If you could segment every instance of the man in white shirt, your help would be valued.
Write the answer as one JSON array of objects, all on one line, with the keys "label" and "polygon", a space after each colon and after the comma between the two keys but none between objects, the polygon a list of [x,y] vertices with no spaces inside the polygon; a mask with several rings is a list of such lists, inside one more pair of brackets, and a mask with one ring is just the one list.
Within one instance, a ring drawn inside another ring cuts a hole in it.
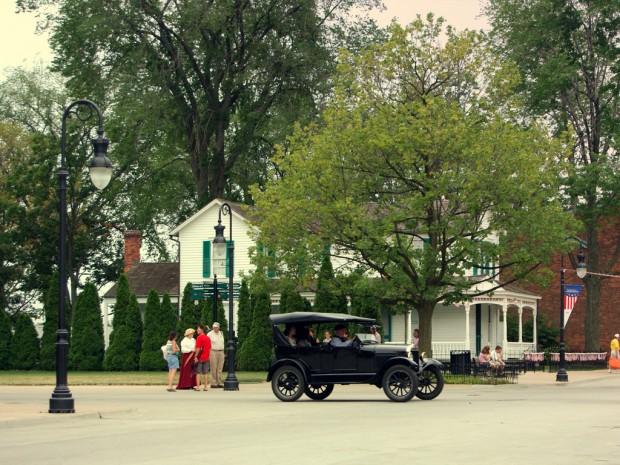
[{"label": "man in white shirt", "polygon": [[213,329],[206,335],[211,339],[212,345],[210,358],[210,362],[212,379],[211,388],[223,388],[224,386],[222,379],[222,373],[225,355],[224,352],[225,345],[223,333],[220,330],[220,325],[217,321],[213,323]]},{"label": "man in white shirt", "polygon": [[376,342],[380,344],[382,342],[382,338],[378,331],[377,330],[375,325],[372,325],[370,328],[371,333],[376,341]]}]

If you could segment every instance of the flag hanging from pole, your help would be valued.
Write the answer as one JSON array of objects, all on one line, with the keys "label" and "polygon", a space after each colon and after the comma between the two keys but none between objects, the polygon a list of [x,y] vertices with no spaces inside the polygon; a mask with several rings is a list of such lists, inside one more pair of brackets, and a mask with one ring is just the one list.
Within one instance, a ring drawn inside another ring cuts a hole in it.
[{"label": "flag hanging from pole", "polygon": [[564,288],[564,326],[566,326],[571,313],[581,292],[583,285],[565,285]]}]

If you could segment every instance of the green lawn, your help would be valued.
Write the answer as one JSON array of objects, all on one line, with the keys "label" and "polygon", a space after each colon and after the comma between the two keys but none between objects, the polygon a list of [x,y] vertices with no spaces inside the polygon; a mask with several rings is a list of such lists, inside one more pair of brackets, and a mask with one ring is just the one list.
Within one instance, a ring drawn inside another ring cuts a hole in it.
[{"label": "green lawn", "polygon": [[[167,371],[155,372],[103,372],[68,372],[68,382],[69,386],[86,385],[161,385],[167,382]],[[0,385],[11,386],[28,386],[47,385],[54,386],[56,382],[55,372],[43,371],[0,371]],[[453,375],[445,373],[445,384],[507,384],[506,380],[502,379]],[[240,383],[255,383],[266,382],[267,372],[242,372],[237,371],[236,376]],[[225,380],[227,373],[223,372],[223,379]]]},{"label": "green lawn", "polygon": [[[68,385],[159,385],[166,384],[167,380],[167,371],[155,372],[104,372],[68,372]],[[49,385],[54,386],[56,383],[56,377],[55,372],[45,371],[0,371],[0,385]],[[267,376],[267,372],[236,372],[237,379],[243,383],[255,383],[264,382]],[[228,373],[223,372],[224,381]]]}]

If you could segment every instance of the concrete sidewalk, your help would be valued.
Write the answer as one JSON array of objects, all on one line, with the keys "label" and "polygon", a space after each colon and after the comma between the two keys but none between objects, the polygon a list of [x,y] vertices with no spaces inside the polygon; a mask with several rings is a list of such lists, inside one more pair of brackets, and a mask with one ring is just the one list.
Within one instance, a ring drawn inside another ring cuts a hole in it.
[{"label": "concrete sidewalk", "polygon": [[[55,386],[0,386],[0,426],[14,426],[24,424],[32,421],[36,422],[47,421],[59,416],[100,418],[111,413],[117,414],[131,411],[132,407],[121,400],[117,403],[112,402],[124,393],[141,391],[153,393],[165,390],[165,386],[70,386],[75,402],[76,413],[72,414],[48,414],[49,400]],[[620,370],[614,370],[611,374],[606,370],[596,370],[592,371],[568,371],[569,383],[556,383],[556,372],[551,373],[538,371],[519,375],[518,385],[560,385],[581,383],[611,377],[620,377]],[[270,392],[270,387],[267,382],[241,385],[241,390],[255,390],[263,388]],[[202,393],[179,391],[170,395],[210,396],[212,392]],[[84,402],[79,394],[83,392],[88,392],[89,398],[93,396],[101,402]],[[445,390],[469,387],[469,385],[446,385]],[[362,385],[353,389],[373,389],[369,386]],[[499,385],[498,388],[506,387],[509,385]],[[222,390],[212,390],[216,392]]]}]

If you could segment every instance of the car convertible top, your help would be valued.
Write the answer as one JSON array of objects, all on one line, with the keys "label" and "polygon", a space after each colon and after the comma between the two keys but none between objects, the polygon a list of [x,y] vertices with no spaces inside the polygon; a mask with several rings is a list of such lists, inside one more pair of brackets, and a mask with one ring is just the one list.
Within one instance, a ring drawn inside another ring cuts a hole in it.
[{"label": "car convertible top", "polygon": [[375,323],[375,319],[361,317],[347,314],[335,313],[303,312],[292,312],[290,313],[270,315],[269,318],[274,325],[285,324],[303,324],[326,323],[357,323],[365,325],[372,325]]}]

